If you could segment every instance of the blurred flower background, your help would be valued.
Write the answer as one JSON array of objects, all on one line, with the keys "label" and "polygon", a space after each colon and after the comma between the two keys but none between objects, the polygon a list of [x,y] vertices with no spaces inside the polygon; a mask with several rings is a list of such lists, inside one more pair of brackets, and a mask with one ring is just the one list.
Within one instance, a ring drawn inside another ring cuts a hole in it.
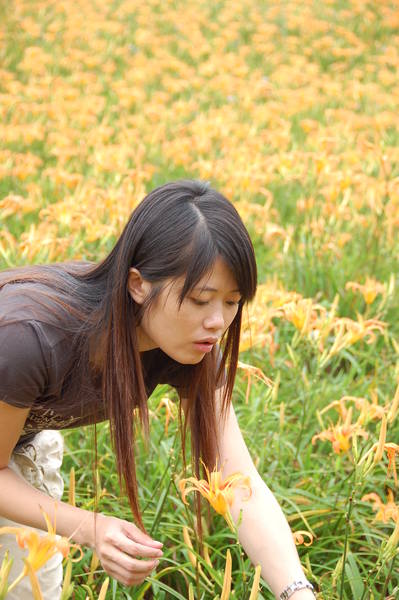
[{"label": "blurred flower background", "polygon": [[[99,260],[110,250],[133,208],[154,186],[182,177],[207,179],[235,203],[254,240],[259,266],[259,293],[246,315],[235,396],[238,420],[258,469],[280,501],[291,524],[304,566],[323,600],[399,597],[396,456],[399,367],[399,304],[397,290],[399,247],[399,78],[399,1],[363,2],[356,0],[237,0],[214,2],[207,0],[86,0],[16,0],[0,4],[0,267],[75,259]],[[150,447],[140,446],[140,500],[147,529],[165,543],[165,559],[157,573],[138,588],[129,589],[107,580],[90,551],[71,570],[75,597],[168,598],[273,598],[259,575],[241,553],[223,519],[204,511],[204,546],[188,545],[187,528],[194,532],[193,513],[183,503],[177,487],[182,474],[174,392],[162,386],[151,400],[152,430]],[[95,485],[89,464],[93,455],[88,432],[67,431],[64,471],[68,491],[70,468],[75,469],[74,502],[93,509],[96,496],[102,511],[126,517],[129,513],[118,487],[106,424],[99,429],[99,466]]]}]

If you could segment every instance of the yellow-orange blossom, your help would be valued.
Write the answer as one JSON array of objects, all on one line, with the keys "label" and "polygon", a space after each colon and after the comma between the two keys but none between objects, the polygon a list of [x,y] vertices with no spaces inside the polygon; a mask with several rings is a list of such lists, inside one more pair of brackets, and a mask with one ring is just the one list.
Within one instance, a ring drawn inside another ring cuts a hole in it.
[{"label": "yellow-orange blossom", "polygon": [[43,513],[47,526],[48,531],[46,535],[40,535],[37,530],[8,526],[0,528],[0,535],[15,534],[19,547],[28,549],[28,556],[24,559],[25,565],[23,570],[20,575],[10,586],[9,591],[26,575],[30,576],[34,596],[39,598],[40,594],[34,591],[40,588],[35,573],[38,570],[51,558],[59,551],[65,559],[72,548],[78,548],[80,551],[80,557],[74,560],[80,560],[82,553],[80,546],[73,544],[65,537],[59,537],[56,535],[55,528],[51,523],[47,515]]},{"label": "yellow-orange blossom", "polygon": [[[229,475],[226,479],[222,480],[222,473],[216,468],[211,472],[204,466],[207,478],[207,480],[200,480],[195,477],[183,479],[179,482],[179,488],[182,495],[183,502],[187,504],[186,497],[187,493],[194,491],[198,491],[203,497],[207,499],[216,512],[222,515],[225,519],[231,530],[234,531],[234,525],[229,511],[234,499],[234,488],[248,488],[248,495],[245,499],[247,500],[251,495],[250,478],[238,472]],[[192,485],[186,489],[186,484]]]}]

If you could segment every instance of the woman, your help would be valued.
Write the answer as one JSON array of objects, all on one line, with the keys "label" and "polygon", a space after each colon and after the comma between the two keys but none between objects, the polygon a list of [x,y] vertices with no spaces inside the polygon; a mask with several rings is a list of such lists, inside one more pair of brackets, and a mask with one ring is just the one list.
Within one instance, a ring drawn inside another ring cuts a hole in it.
[{"label": "woman", "polygon": [[[212,470],[216,463],[222,465],[224,477],[237,470],[251,477],[252,496],[245,504],[238,491],[231,512],[236,521],[243,507],[239,536],[253,563],[262,565],[262,573],[277,597],[299,599],[314,598],[304,577],[288,525],[276,501],[256,471],[243,440],[230,402],[237,363],[242,309],[256,292],[256,265],[252,244],[240,217],[230,202],[202,181],[182,181],[165,185],[151,192],[135,210],[111,253],[100,264],[74,263],[22,268],[0,274],[0,516],[5,520],[43,529],[42,509],[53,518],[55,501],[62,495],[59,472],[62,449],[58,430],[109,419],[119,478],[123,481],[136,523],[89,512],[57,501],[57,532],[95,549],[106,572],[127,585],[139,584],[155,568],[162,553],[162,545],[143,532],[137,497],[132,415],[135,407],[145,431],[148,427],[147,398],[158,383],[168,383],[177,389],[191,434],[194,471],[199,474],[200,459]],[[53,574],[44,572],[41,584],[48,598],[55,599],[59,593],[60,564],[56,559]]]}]

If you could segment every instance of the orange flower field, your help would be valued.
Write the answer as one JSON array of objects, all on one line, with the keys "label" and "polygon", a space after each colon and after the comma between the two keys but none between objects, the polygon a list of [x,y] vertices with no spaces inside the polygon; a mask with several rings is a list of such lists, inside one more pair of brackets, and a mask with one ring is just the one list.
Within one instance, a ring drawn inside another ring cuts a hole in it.
[{"label": "orange flower field", "polygon": [[[0,4],[0,269],[32,263],[101,259],[111,249],[135,205],[155,186],[180,178],[204,178],[233,201],[251,234],[258,259],[259,289],[245,316],[234,402],[241,429],[260,474],[280,502],[290,524],[307,577],[314,583],[318,600],[393,600],[399,597],[399,491],[397,482],[399,387],[399,0],[364,2],[357,0],[236,0],[216,2],[209,0],[86,0],[15,0]],[[150,398],[151,438],[148,445],[139,439],[138,477],[143,518],[148,532],[164,542],[164,556],[157,570],[140,586],[129,588],[107,578],[93,552],[82,547],[83,559],[66,563],[63,600],[122,599],[270,600],[275,597],[238,545],[228,512],[235,486],[250,487],[243,473],[227,482],[198,481],[182,466],[175,391],[161,385]],[[67,430],[63,472],[66,483],[65,499],[84,507],[131,519],[127,501],[121,496],[106,423],[98,427],[98,471],[93,478],[93,437],[90,430]],[[196,537],[193,489],[206,496],[215,510],[203,501],[203,546]],[[7,596],[8,561],[0,565],[0,599]],[[36,582],[35,567],[27,565],[25,574]]]}]

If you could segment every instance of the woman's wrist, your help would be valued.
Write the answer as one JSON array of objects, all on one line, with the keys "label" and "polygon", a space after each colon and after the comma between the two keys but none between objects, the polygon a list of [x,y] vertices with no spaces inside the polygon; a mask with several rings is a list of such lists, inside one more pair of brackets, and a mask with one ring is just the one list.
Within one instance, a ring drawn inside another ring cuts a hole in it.
[{"label": "woman's wrist", "polygon": [[305,576],[294,580],[288,585],[283,589],[277,597],[277,600],[312,600],[316,597],[313,586],[306,578]]},{"label": "woman's wrist", "polygon": [[66,532],[64,533],[60,531],[60,533],[70,537],[77,544],[91,548],[95,547],[97,521],[102,515],[88,510],[70,506],[62,503],[65,508],[65,513],[63,517],[68,519],[68,529],[73,529],[70,533]]},{"label": "woman's wrist", "polygon": [[298,590],[291,595],[290,600],[314,600],[316,597],[314,592],[313,592],[309,589],[301,589],[303,590]]}]

